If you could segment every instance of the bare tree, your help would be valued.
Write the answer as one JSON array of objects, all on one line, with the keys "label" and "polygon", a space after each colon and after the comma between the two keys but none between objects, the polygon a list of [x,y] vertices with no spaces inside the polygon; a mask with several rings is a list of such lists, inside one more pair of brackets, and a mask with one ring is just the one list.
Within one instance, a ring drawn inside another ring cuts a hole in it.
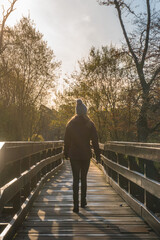
[{"label": "bare tree", "polygon": [[[149,135],[155,131],[160,130],[160,119],[155,123],[154,121],[154,126],[149,126],[149,114],[155,114],[160,108],[160,96],[154,97],[154,91],[158,82],[160,78],[160,50],[159,46],[160,32],[160,18],[158,12],[160,5],[160,1],[144,0],[138,4],[142,4],[140,10],[139,10],[138,6],[135,6],[135,1],[127,0],[129,1],[119,0],[97,0],[100,4],[108,6],[114,6],[117,11],[119,20],[128,49],[129,54],[133,60],[136,68],[138,80],[141,87],[141,95],[139,116],[137,120],[137,128],[138,140],[143,142],[147,141]],[[127,23],[131,20],[132,28],[130,24],[128,29]],[[131,32],[127,31],[131,28]]]},{"label": "bare tree", "polygon": [[5,12],[4,6],[2,4],[3,11],[2,16],[2,20],[0,20],[0,54],[5,50],[6,46],[4,45],[3,44],[3,38],[5,29],[5,25],[7,20],[10,15],[14,10],[14,6],[17,1],[18,0],[13,0],[12,2],[10,1],[9,0],[10,6]]}]

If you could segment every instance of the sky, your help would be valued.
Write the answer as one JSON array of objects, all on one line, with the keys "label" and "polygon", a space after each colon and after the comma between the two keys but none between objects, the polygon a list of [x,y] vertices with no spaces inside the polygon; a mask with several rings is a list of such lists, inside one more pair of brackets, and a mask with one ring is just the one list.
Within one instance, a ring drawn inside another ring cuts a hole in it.
[{"label": "sky", "polygon": [[[48,42],[48,44],[53,50],[57,59],[62,62],[61,71],[62,69],[61,82],[65,75],[66,74],[71,74],[78,66],[77,61],[87,57],[92,46],[99,48],[103,45],[108,45],[112,44],[117,46],[121,45],[122,33],[118,20],[115,9],[111,7],[101,6],[98,4],[97,0],[30,0],[18,0],[15,5],[15,10],[9,17],[6,24],[12,26],[18,22],[22,16],[26,16],[30,15],[30,17],[35,23],[38,30],[44,35],[44,39]],[[8,0],[1,0],[1,4],[3,3],[6,9],[7,8]]]}]

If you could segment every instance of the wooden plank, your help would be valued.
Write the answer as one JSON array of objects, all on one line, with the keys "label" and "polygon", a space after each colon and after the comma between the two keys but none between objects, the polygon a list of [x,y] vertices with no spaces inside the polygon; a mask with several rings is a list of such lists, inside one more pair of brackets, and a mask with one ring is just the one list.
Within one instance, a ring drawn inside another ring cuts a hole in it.
[{"label": "wooden plank", "polygon": [[160,144],[158,143],[150,143],[136,142],[131,142],[117,141],[111,141],[108,143],[119,144],[130,145],[137,146],[135,145],[140,146],[155,147],[156,147],[160,148]]},{"label": "wooden plank", "polygon": [[[105,215],[106,216],[120,216],[125,214],[125,216],[135,216],[135,213],[129,208],[120,208],[116,209],[110,208],[104,209],[90,209],[90,207],[87,207],[85,211],[86,216],[92,215],[96,213],[96,214],[100,214],[101,216]],[[71,215],[72,213],[72,209],[70,208],[71,209],[64,208],[60,208],[56,207],[56,208],[51,207],[49,208],[40,208],[42,209],[36,208],[32,208],[32,210],[30,212],[30,216],[44,216],[45,214],[45,217],[52,216],[67,215]],[[83,209],[82,210],[83,212]]]},{"label": "wooden plank", "polygon": [[160,236],[160,219],[154,216],[154,218],[151,213],[152,212],[149,212],[143,205],[142,210],[142,216],[145,221],[154,229],[156,230],[156,231]]},{"label": "wooden plank", "polygon": [[[85,221],[81,221],[79,224],[79,221],[65,221],[59,222],[53,221],[27,221],[27,220],[23,223],[23,228],[21,229],[25,229],[24,227],[33,227],[31,228],[38,227],[65,227],[81,226],[81,228],[89,226],[91,226],[90,222]],[[99,224],[100,227],[111,228],[115,228],[119,227],[119,228],[127,226],[131,227],[142,226],[145,228],[150,229],[143,221],[136,222],[136,223],[132,221],[121,221],[114,223],[114,221],[111,225],[110,222],[102,222],[98,220],[91,224],[95,225]]]},{"label": "wooden plank", "polygon": [[150,146],[138,145],[134,145],[130,144],[130,145],[124,143],[120,143],[118,144],[110,142],[110,143],[105,144],[104,146],[102,145],[99,146],[102,147],[102,150],[108,150],[126,155],[132,156],[149,160],[153,161],[160,162],[160,157],[159,159],[160,153],[160,147],[158,145],[152,146],[148,147]]},{"label": "wooden plank", "polygon": [[63,163],[62,163],[50,172],[45,175],[37,185],[36,189],[33,191],[32,191],[30,195],[26,200],[21,207],[21,209],[15,215],[12,220],[6,227],[2,232],[0,235],[0,240],[4,240],[11,239],[11,237],[19,225],[22,222],[26,215],[28,211],[40,189],[46,180],[46,179],[50,177],[50,175],[54,173],[56,171],[61,167]]},{"label": "wooden plank", "polygon": [[[103,223],[115,223],[124,221],[125,222],[132,222],[132,221],[136,223],[139,222],[143,222],[143,220],[141,218],[132,216],[133,217],[129,216],[106,216],[108,217],[102,216],[97,216],[95,212],[95,215],[87,217],[81,218],[79,221],[79,216],[72,214],[72,216],[67,215],[63,215],[51,217],[48,217],[46,218],[42,216],[42,217],[31,216],[29,215],[27,219],[27,221],[46,221],[44,220],[51,222],[57,221],[58,222],[68,221],[70,222],[75,221],[84,222],[101,221]],[[84,217],[81,215],[80,215],[80,216]]]},{"label": "wooden plank", "polygon": [[[48,207],[53,207],[57,206],[62,207],[67,206],[65,207],[72,206],[73,206],[73,201],[71,201],[73,200],[62,203],[58,201],[52,201],[48,202],[42,201],[34,201],[33,205],[34,207],[38,207],[41,208],[45,206]],[[101,202],[101,204],[98,203],[100,202],[95,202],[93,200],[91,204],[90,202],[90,208],[94,208],[95,209],[96,207],[107,208],[107,207],[114,208],[118,206],[118,207],[120,206],[124,206],[122,207],[128,206],[122,199],[121,201],[111,202],[112,201],[108,202],[110,201],[105,202]]]},{"label": "wooden plank", "polygon": [[110,160],[103,156],[102,157],[102,158],[106,165],[129,180],[133,182],[155,196],[160,198],[160,190],[159,192],[160,187],[160,183],[157,182],[150,179],[145,178],[144,175],[141,174],[137,172],[129,170],[129,169]]},{"label": "wooden plank", "polygon": [[5,142],[0,150],[1,152],[0,157],[1,163],[0,168],[0,172],[2,171],[4,166],[14,162],[18,160],[32,155],[42,151],[44,150],[56,148],[63,146],[63,141],[58,141],[46,142],[48,141],[42,142],[26,142],[20,141],[22,142]]},{"label": "wooden plank", "polygon": [[44,227],[40,226],[36,227],[26,227],[20,231],[19,230],[19,235],[20,233],[27,234],[29,231],[29,234],[37,234],[37,231],[39,235],[44,234],[55,234],[62,233],[60,234],[67,233],[66,234],[70,233],[75,234],[81,234],[86,235],[90,233],[90,234],[94,232],[94,234],[111,234],[128,233],[130,232],[136,234],[134,233],[139,233],[143,234],[148,233],[148,229],[144,226],[136,226],[138,225],[132,226],[121,226],[121,228],[115,227],[108,227],[100,225],[92,225],[92,226],[88,224],[89,225],[84,225],[82,229],[82,226],[81,229],[78,225],[76,226],[71,225],[70,227],[59,226],[55,227],[47,227],[49,226]]},{"label": "wooden plank", "polygon": [[160,239],[142,219],[135,214],[135,213],[123,200],[108,184],[106,185],[102,172],[92,164],[91,165],[88,180],[88,185],[90,185],[87,196],[88,206],[84,209],[80,208],[79,214],[73,213],[72,210],[73,206],[72,187],[72,176],[70,170],[71,170],[69,162],[66,162],[60,173],[51,178],[44,187],[37,197],[28,216],[19,230],[14,240],[26,239],[35,240],[35,239],[42,240],[56,239],[65,240],[107,240],[142,240],[160,240]]},{"label": "wooden plank", "polygon": [[[124,190],[111,178],[107,175],[106,174],[106,178],[109,183],[110,181],[111,186],[113,186],[113,187],[132,208],[139,216],[143,217],[143,218],[157,233],[158,234],[160,235],[160,219],[156,218],[152,213],[148,211],[144,205],[137,200],[135,199],[128,193]],[[105,170],[102,166],[102,170],[104,171],[105,174]]]},{"label": "wooden plank", "polygon": [[29,182],[31,178],[37,174],[43,167],[50,163],[54,162],[62,157],[64,155],[61,153],[43,160],[35,165],[29,170],[21,174],[21,175],[18,179],[14,179],[9,183],[5,185],[5,186],[1,188],[0,201],[0,212],[1,212],[5,204],[11,199]]},{"label": "wooden plank", "polygon": [[158,237],[154,235],[140,234],[123,234],[125,233],[117,234],[118,233],[114,234],[86,234],[88,235],[78,234],[76,235],[72,233],[67,233],[61,234],[57,233],[59,234],[31,234],[27,235],[23,234],[19,234],[19,236],[17,236],[16,240],[49,240],[53,239],[64,240],[100,240],[123,240],[121,239],[130,240],[159,240],[159,238]]}]

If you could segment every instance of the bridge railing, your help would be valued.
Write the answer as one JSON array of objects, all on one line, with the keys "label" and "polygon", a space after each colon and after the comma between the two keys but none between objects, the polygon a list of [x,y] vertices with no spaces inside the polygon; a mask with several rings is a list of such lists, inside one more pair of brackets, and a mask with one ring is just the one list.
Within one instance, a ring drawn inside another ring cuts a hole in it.
[{"label": "bridge railing", "polygon": [[0,240],[5,239],[10,239],[19,223],[26,215],[28,210],[40,188],[46,180],[48,178],[62,165],[63,161],[63,141],[59,141],[57,142],[12,142],[0,143],[1,148],[0,151]]},{"label": "bridge railing", "polygon": [[101,154],[101,163],[99,166],[105,174],[107,180],[113,187],[132,208],[156,231],[160,234],[160,144],[135,143],[121,142],[109,142],[106,144],[100,144]]},{"label": "bridge railing", "polygon": [[[63,151],[63,141],[58,142],[14,142],[0,143],[0,231],[1,229],[0,240],[5,239],[11,239],[11,236],[21,220],[22,221],[40,188],[47,178],[48,178],[62,165]],[[102,162],[98,165],[104,172],[108,181],[132,208],[150,224],[153,229],[160,233],[160,150],[160,144],[131,143],[119,142],[111,142],[106,144],[100,144],[102,156]]]}]

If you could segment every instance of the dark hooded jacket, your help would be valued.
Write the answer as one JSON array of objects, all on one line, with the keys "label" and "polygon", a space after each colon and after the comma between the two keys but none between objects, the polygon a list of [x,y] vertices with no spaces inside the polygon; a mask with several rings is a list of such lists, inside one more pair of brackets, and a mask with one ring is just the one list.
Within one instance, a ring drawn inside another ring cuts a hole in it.
[{"label": "dark hooded jacket", "polygon": [[68,124],[66,128],[64,140],[64,154],[66,158],[75,159],[90,159],[92,156],[90,141],[91,141],[97,159],[101,158],[100,157],[100,152],[99,148],[97,132],[94,123],[86,116],[80,116],[76,115]]}]

